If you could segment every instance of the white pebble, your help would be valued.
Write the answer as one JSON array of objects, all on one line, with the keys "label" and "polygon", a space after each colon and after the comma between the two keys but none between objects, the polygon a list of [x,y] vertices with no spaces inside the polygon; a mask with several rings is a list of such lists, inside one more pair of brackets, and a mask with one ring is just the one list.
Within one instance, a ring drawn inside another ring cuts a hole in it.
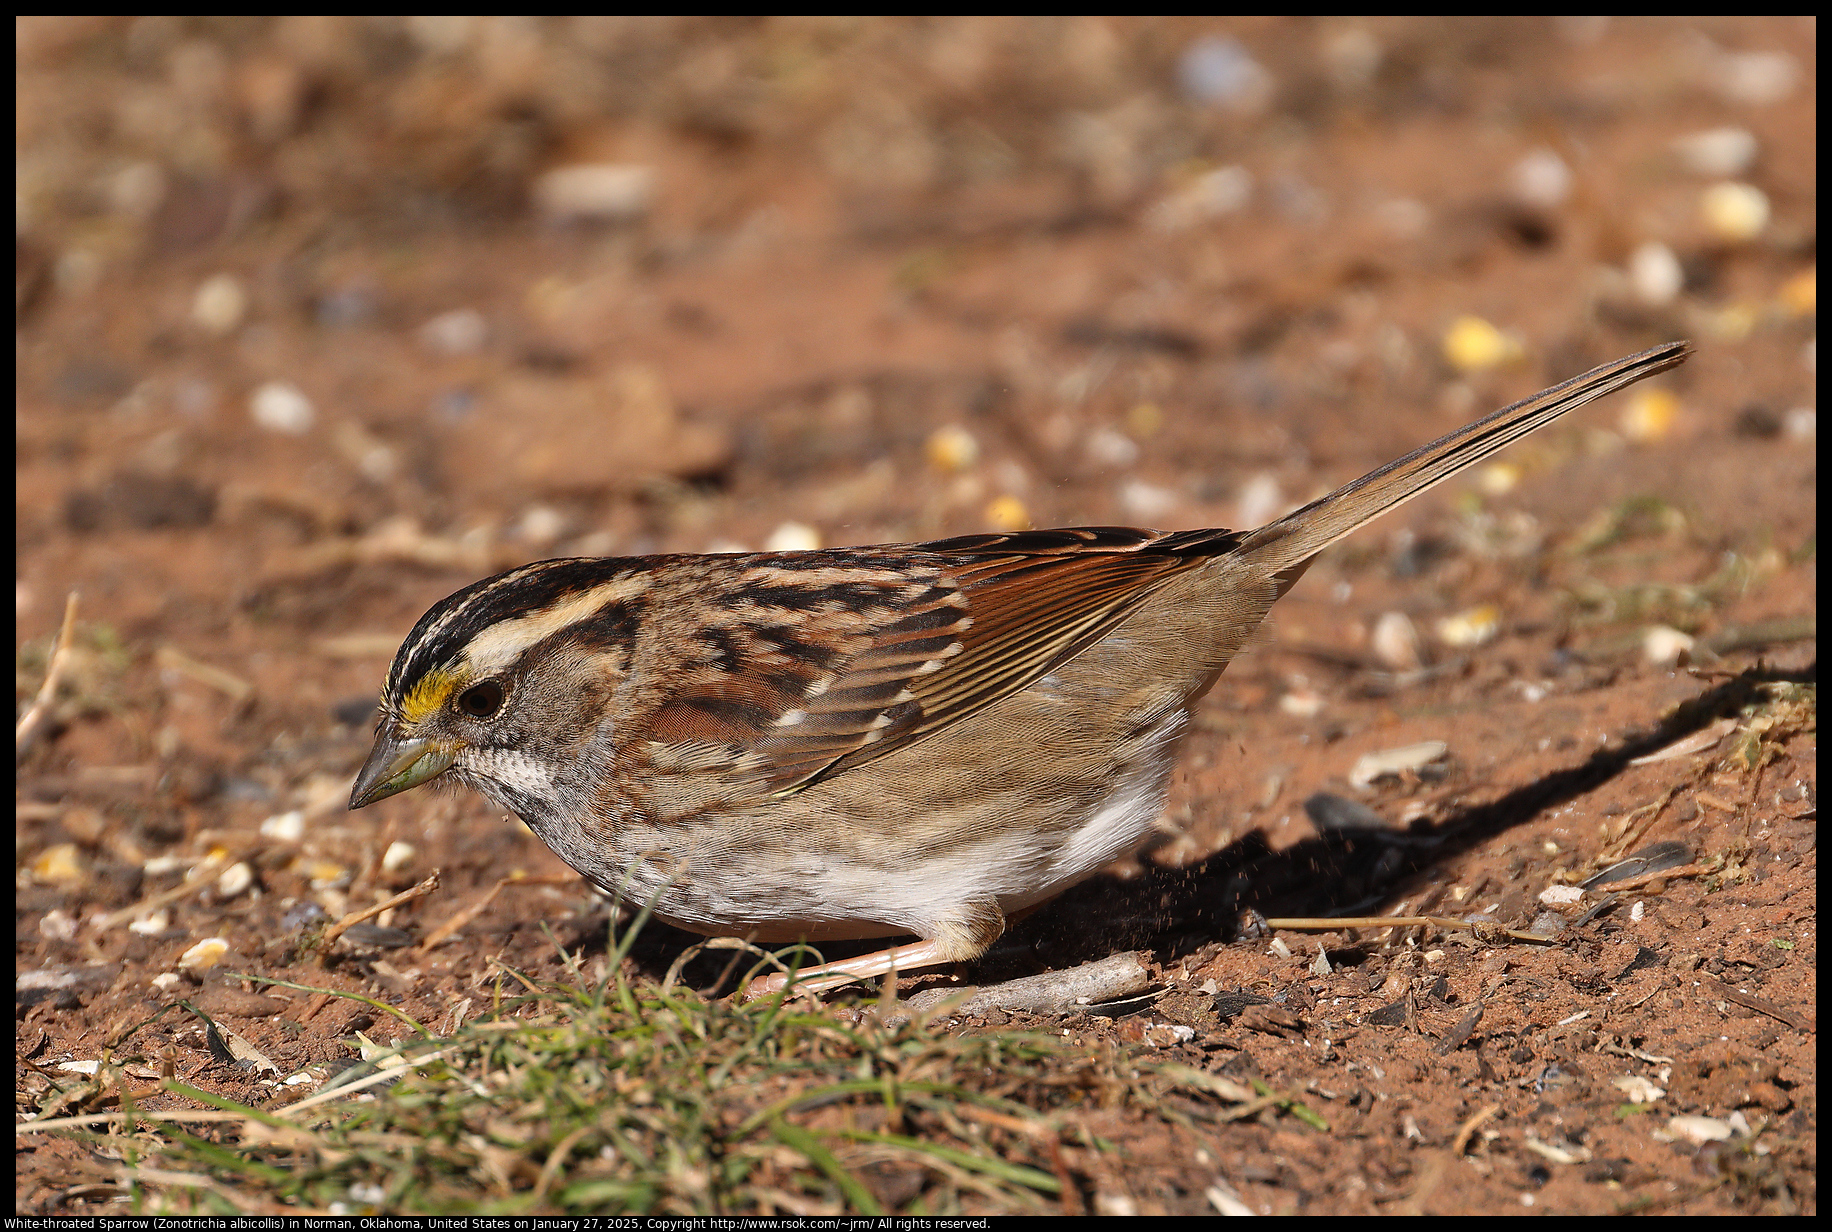
[{"label": "white pebble", "polygon": [[315,409],[309,398],[295,386],[289,383],[276,381],[264,384],[256,390],[250,401],[250,414],[258,425],[269,430],[295,435],[301,435],[311,430],[315,421]]},{"label": "white pebble", "polygon": [[1636,296],[1642,303],[1652,307],[1662,307],[1672,302],[1684,287],[1684,272],[1677,257],[1667,245],[1658,241],[1650,241],[1639,246],[1631,256],[1629,264],[1629,277]]},{"label": "white pebble", "polygon": [[1286,499],[1277,478],[1268,472],[1262,472],[1249,479],[1242,489],[1237,501],[1237,526],[1242,529],[1258,528],[1287,510]]},{"label": "white pebble", "polygon": [[544,548],[558,540],[566,528],[566,519],[562,513],[550,506],[539,504],[531,506],[524,511],[518,523],[517,534],[525,542],[535,547]]},{"label": "white pebble", "polygon": [[1188,47],[1179,60],[1177,75],[1185,95],[1196,102],[1248,113],[1262,109],[1271,97],[1275,82],[1271,74],[1235,39],[1211,35],[1199,39]]},{"label": "white pebble", "polygon": [[1179,505],[1178,494],[1170,489],[1135,480],[1122,483],[1119,492],[1119,502],[1129,517],[1148,523],[1159,522]]},{"label": "white pebble", "polygon": [[178,966],[182,969],[195,971],[206,970],[218,964],[227,953],[229,948],[228,943],[221,938],[213,937],[200,941],[188,949],[178,960]]},{"label": "white pebble", "polygon": [[165,972],[156,976],[150,981],[153,987],[161,992],[168,992],[182,983],[182,977],[175,972]]},{"label": "white pebble", "polygon": [[771,552],[805,551],[818,549],[821,545],[819,536],[815,529],[803,523],[791,521],[779,525],[765,541],[764,550]]},{"label": "white pebble", "polygon": [[1094,430],[1087,439],[1084,447],[1089,460],[1097,465],[1120,468],[1128,466],[1135,462],[1139,455],[1139,448],[1130,438],[1109,428],[1102,427]]},{"label": "white pebble", "polygon": [[1788,53],[1776,51],[1749,51],[1722,54],[1714,58],[1710,72],[1710,83],[1729,101],[1751,105],[1767,105],[1784,100],[1794,91],[1800,76],[1799,63]]},{"label": "white pebble", "polygon": [[1548,906],[1569,906],[1581,902],[1584,892],[1581,887],[1569,885],[1553,885],[1542,891],[1538,897],[1539,902]]},{"label": "white pebble", "polygon": [[655,191],[655,172],[650,166],[634,164],[595,163],[564,166],[548,171],[536,180],[533,191],[536,205],[545,213],[557,219],[582,219],[604,221],[628,221],[640,218],[649,211]]},{"label": "white pebble", "polygon": [[273,838],[284,843],[297,843],[302,839],[306,820],[302,811],[294,810],[271,816],[260,823],[259,831],[262,836]]},{"label": "white pebble", "polygon": [[249,889],[254,880],[252,869],[246,861],[239,861],[225,870],[218,877],[215,888],[218,896],[223,899],[234,898]]},{"label": "white pebble", "polygon": [[72,941],[79,930],[79,922],[77,918],[60,909],[53,909],[40,918],[39,933],[48,941]]},{"label": "white pebble", "polygon": [[1672,147],[1680,162],[1692,173],[1712,179],[1732,178],[1742,175],[1754,164],[1759,149],[1756,137],[1746,129],[1734,126],[1722,126],[1689,134],[1674,141]]},{"label": "white pebble", "polygon": [[192,321],[209,333],[220,336],[234,330],[243,320],[247,306],[247,297],[240,281],[230,273],[219,273],[205,280],[194,295],[191,311]]},{"label": "white pebble", "polygon": [[409,864],[415,859],[417,852],[412,844],[403,841],[395,840],[386,850],[381,861],[381,868],[386,872],[394,872]]},{"label": "white pebble", "polygon": [[1444,758],[1449,747],[1443,741],[1425,741],[1409,745],[1371,752],[1360,756],[1348,772],[1348,783],[1357,789],[1365,790],[1379,779],[1416,771]]},{"label": "white pebble", "polygon": [[1612,1085],[1634,1103],[1643,1104],[1653,1103],[1665,1097],[1666,1091],[1648,1079],[1638,1075],[1626,1075],[1612,1079]]},{"label": "white pebble", "polygon": [[1420,640],[1412,621],[1404,612],[1388,611],[1377,620],[1371,639],[1371,646],[1376,658],[1386,667],[1395,671],[1416,671],[1422,664]]},{"label": "white pebble", "polygon": [[154,911],[143,918],[135,920],[128,925],[129,931],[141,936],[154,936],[165,932],[170,926],[170,912],[164,909]]},{"label": "white pebble", "polygon": [[1667,1123],[1667,1131],[1672,1137],[1686,1140],[1696,1145],[1702,1145],[1709,1142],[1729,1140],[1734,1134],[1732,1127],[1725,1121],[1701,1115],[1687,1115],[1670,1118]]},{"label": "white pebble", "polygon": [[1524,205],[1542,209],[1553,209],[1563,204],[1571,192],[1572,174],[1567,164],[1555,151],[1541,147],[1531,151],[1515,164],[1510,174],[1510,182],[1514,197]]},{"label": "white pebble", "polygon": [[1700,209],[1707,226],[1718,238],[1732,242],[1743,242],[1754,238],[1766,228],[1771,213],[1767,195],[1753,185],[1737,181],[1726,181],[1708,187],[1701,196]]},{"label": "white pebble", "polygon": [[1310,718],[1320,713],[1325,704],[1324,698],[1314,690],[1304,687],[1299,687],[1287,692],[1280,698],[1279,705],[1281,712],[1299,718]]},{"label": "white pebble", "polygon": [[472,353],[482,346],[488,334],[488,325],[483,315],[474,309],[465,308],[449,311],[434,317],[420,327],[418,337],[422,346],[435,353],[454,356]]},{"label": "white pebble", "polygon": [[1679,630],[1663,625],[1649,627],[1643,634],[1642,645],[1644,657],[1649,663],[1660,666],[1670,666],[1676,663],[1682,654],[1691,651],[1695,638]]}]

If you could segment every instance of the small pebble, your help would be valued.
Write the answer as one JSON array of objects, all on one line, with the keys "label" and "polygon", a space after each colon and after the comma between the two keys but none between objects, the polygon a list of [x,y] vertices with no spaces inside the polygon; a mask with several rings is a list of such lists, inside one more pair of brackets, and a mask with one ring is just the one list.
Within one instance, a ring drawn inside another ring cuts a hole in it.
[{"label": "small pebble", "polygon": [[1673,1138],[1685,1140],[1697,1145],[1728,1140],[1734,1136],[1733,1128],[1725,1121],[1701,1115],[1687,1115],[1670,1118],[1667,1123],[1667,1131]]},{"label": "small pebble", "polygon": [[1746,242],[1761,234],[1769,222],[1770,206],[1766,194],[1753,185],[1737,181],[1724,181],[1707,188],[1700,197],[1700,210],[1707,227],[1721,240],[1736,243]]},{"label": "small pebble", "polygon": [[40,918],[39,932],[48,941],[66,941],[73,940],[79,930],[80,922],[76,917],[60,909],[53,909]]},{"label": "small pebble", "polygon": [[315,421],[315,409],[309,398],[295,386],[285,382],[274,381],[264,384],[255,391],[250,400],[250,412],[254,422],[265,429],[294,435],[302,435],[311,430]]},{"label": "small pebble", "polygon": [[1645,444],[1659,441],[1670,433],[1677,419],[1679,404],[1677,397],[1667,390],[1642,387],[1632,392],[1620,416],[1619,425],[1622,432],[1630,440]]},{"label": "small pebble", "polygon": [[1538,913],[1526,931],[1536,936],[1550,939],[1557,936],[1564,931],[1567,922],[1564,916],[1552,911]]},{"label": "small pebble", "polygon": [[636,164],[592,163],[557,167],[541,175],[533,185],[534,202],[542,212],[558,220],[632,221],[642,217],[650,210],[655,190],[655,172],[650,166]]},{"label": "small pebble", "polygon": [[1801,76],[1798,62],[1786,52],[1774,51],[1725,52],[1712,58],[1707,71],[1709,83],[1728,101],[1755,106],[1769,105],[1783,100],[1793,93]]},{"label": "small pebble", "polygon": [[1444,336],[1442,348],[1445,359],[1457,371],[1467,373],[1478,372],[1519,359],[1524,353],[1524,348],[1518,339],[1500,330],[1487,321],[1472,315],[1465,315],[1456,319]]},{"label": "small pebble", "polygon": [[1479,468],[1473,478],[1477,487],[1484,495],[1492,497],[1503,495],[1517,487],[1522,477],[1521,467],[1511,462],[1496,462]]},{"label": "small pebble", "polygon": [[309,899],[304,899],[292,905],[282,916],[281,925],[282,931],[289,934],[328,918],[328,913],[317,903]]},{"label": "small pebble", "polygon": [[178,965],[181,969],[195,972],[209,969],[217,965],[229,951],[228,943],[221,938],[212,937],[200,941],[188,949],[178,960]]},{"label": "small pebble", "polygon": [[1448,751],[1447,743],[1440,741],[1426,741],[1367,753],[1359,757],[1348,772],[1347,778],[1350,785],[1364,791],[1381,778],[1398,776],[1405,773],[1414,772],[1443,759]]},{"label": "small pebble", "polygon": [[1254,178],[1244,167],[1228,166],[1205,172],[1152,207],[1146,219],[1154,228],[1164,231],[1179,231],[1238,212],[1250,203]]},{"label": "small pebble", "polygon": [[1637,1075],[1627,1075],[1612,1079],[1612,1085],[1634,1103],[1641,1104],[1651,1104],[1665,1097],[1667,1091],[1644,1077]]},{"label": "small pebble", "polygon": [[1120,468],[1129,466],[1138,460],[1139,449],[1136,443],[1126,436],[1109,428],[1103,427],[1094,430],[1087,438],[1084,447],[1089,460],[1100,466]]},{"label": "small pebble", "polygon": [[421,326],[418,335],[421,345],[431,352],[451,356],[470,354],[481,348],[488,334],[488,326],[483,314],[473,309],[466,308],[449,311],[434,317]]},{"label": "small pebble", "polygon": [[567,523],[564,514],[550,506],[537,504],[526,508],[517,524],[516,534],[522,541],[534,547],[545,548],[557,541],[565,532]]},{"label": "small pebble", "polygon": [[1657,241],[1649,241],[1636,249],[1629,261],[1629,278],[1636,297],[1643,303],[1652,307],[1661,307],[1671,303],[1684,287],[1684,272],[1677,257],[1668,246]]},{"label": "small pebble", "polygon": [[1746,129],[1734,126],[1723,126],[1692,133],[1675,140],[1671,145],[1680,162],[1693,174],[1714,179],[1727,179],[1743,175],[1754,163],[1759,149],[1756,137]]},{"label": "small pebble", "polygon": [[294,863],[294,868],[308,877],[312,890],[322,890],[336,888],[348,883],[352,875],[351,870],[332,860],[317,858]]},{"label": "small pebble", "polygon": [[1548,906],[1569,906],[1581,903],[1584,892],[1581,887],[1572,885],[1555,885],[1548,887],[1540,893],[1537,900]]},{"label": "small pebble", "polygon": [[1779,298],[1784,309],[1790,316],[1799,317],[1810,315],[1816,311],[1816,267],[1802,271],[1789,279],[1783,286]]},{"label": "small pebble", "polygon": [[183,982],[182,977],[175,972],[166,972],[153,977],[150,982],[154,988],[163,993],[168,993]]},{"label": "small pebble", "polygon": [[819,534],[811,527],[802,523],[791,521],[779,525],[764,542],[764,550],[770,552],[783,552],[816,550],[821,546]]},{"label": "small pebble", "polygon": [[1031,529],[1034,524],[1028,511],[1022,501],[1013,496],[1005,495],[994,499],[985,510],[985,520],[991,529],[1008,533]]},{"label": "small pebble", "polygon": [[130,932],[144,936],[157,936],[169,930],[171,923],[169,910],[160,909],[152,912],[143,918],[131,922],[128,926]]},{"label": "small pebble", "polygon": [[1324,698],[1312,689],[1301,687],[1287,692],[1280,698],[1279,705],[1281,712],[1299,718],[1311,718],[1321,712],[1325,704]]},{"label": "small pebble", "polygon": [[247,306],[247,296],[240,281],[233,274],[219,273],[205,280],[194,295],[191,312],[193,322],[210,334],[221,336],[233,331],[244,319]]},{"label": "small pebble", "polygon": [[1495,606],[1484,604],[1442,619],[1436,626],[1437,637],[1443,644],[1456,648],[1473,648],[1494,641],[1500,630],[1500,612]]},{"label": "small pebble", "polygon": [[1118,496],[1121,505],[1128,517],[1149,524],[1159,523],[1181,503],[1178,494],[1169,489],[1137,480],[1130,480],[1120,485]]},{"label": "small pebble", "polygon": [[215,888],[218,896],[223,899],[234,898],[249,889],[254,881],[253,870],[246,861],[239,861],[225,870],[218,877]]},{"label": "small pebble", "polygon": [[972,467],[979,460],[980,450],[976,438],[965,429],[957,425],[948,425],[937,429],[930,435],[925,444],[925,456],[932,467],[945,474],[959,473]]},{"label": "small pebble", "polygon": [[85,879],[85,872],[77,846],[72,843],[55,844],[43,852],[31,863],[31,874],[36,881],[52,884],[68,884]]},{"label": "small pebble", "polygon": [[1650,627],[1644,632],[1642,640],[1643,656],[1649,663],[1660,666],[1671,666],[1677,663],[1681,655],[1691,651],[1695,638],[1681,631],[1664,625]]},{"label": "small pebble", "polygon": [[394,872],[408,865],[416,858],[417,852],[412,844],[397,840],[391,843],[384,853],[381,862],[381,868],[386,872]]},{"label": "small pebble", "polygon": [[1388,669],[1396,671],[1416,671],[1422,666],[1422,657],[1419,637],[1412,621],[1404,612],[1389,611],[1382,614],[1377,621],[1371,637],[1371,648],[1377,660]]},{"label": "small pebble", "polygon": [[1510,174],[1510,185],[1514,196],[1521,204],[1540,209],[1553,209],[1563,204],[1569,196],[1572,185],[1572,174],[1566,162],[1555,151],[1542,147],[1531,151],[1514,166]]},{"label": "small pebble", "polygon": [[265,818],[260,824],[259,832],[262,836],[272,838],[284,843],[296,843],[302,840],[305,824],[304,812],[293,810]]},{"label": "small pebble", "polygon": [[1177,78],[1185,96],[1195,102],[1245,113],[1258,112],[1269,102],[1275,85],[1273,77],[1240,42],[1232,38],[1210,35],[1197,40],[1186,49],[1178,61]]},{"label": "small pebble", "polygon": [[1249,479],[1242,489],[1237,501],[1236,525],[1244,529],[1262,526],[1286,510],[1288,506],[1277,477],[1268,472],[1260,472]]}]

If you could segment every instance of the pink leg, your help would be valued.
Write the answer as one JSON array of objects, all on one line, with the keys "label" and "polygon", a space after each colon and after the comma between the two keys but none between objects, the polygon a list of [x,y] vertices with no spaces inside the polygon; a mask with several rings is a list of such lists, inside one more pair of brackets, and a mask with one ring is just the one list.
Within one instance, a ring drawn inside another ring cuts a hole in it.
[{"label": "pink leg", "polygon": [[[795,976],[797,983],[819,994],[856,980],[867,979],[895,971],[909,971],[937,965],[970,960],[982,954],[1004,931],[1005,919],[996,902],[989,898],[961,904],[953,919],[945,920],[933,938],[802,970]],[[789,977],[779,973],[757,980],[747,989],[747,999],[776,994],[786,986]]]},{"label": "pink leg", "polygon": [[[823,993],[846,984],[883,975],[893,970],[907,971],[961,960],[943,941],[926,940],[844,960],[802,969],[795,976],[797,983],[815,993]],[[774,995],[786,985],[789,977],[782,972],[755,980],[747,990],[747,999]]]}]

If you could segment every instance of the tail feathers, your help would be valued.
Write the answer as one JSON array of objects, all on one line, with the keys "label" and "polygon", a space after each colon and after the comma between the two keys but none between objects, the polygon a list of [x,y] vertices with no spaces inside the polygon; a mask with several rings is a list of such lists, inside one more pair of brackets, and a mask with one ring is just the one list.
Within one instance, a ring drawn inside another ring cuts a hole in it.
[{"label": "tail feathers", "polygon": [[1370,473],[1328,495],[1244,536],[1238,551],[1265,562],[1289,586],[1318,552],[1380,515],[1586,403],[1684,362],[1693,348],[1679,340],[1604,365],[1487,416]]}]

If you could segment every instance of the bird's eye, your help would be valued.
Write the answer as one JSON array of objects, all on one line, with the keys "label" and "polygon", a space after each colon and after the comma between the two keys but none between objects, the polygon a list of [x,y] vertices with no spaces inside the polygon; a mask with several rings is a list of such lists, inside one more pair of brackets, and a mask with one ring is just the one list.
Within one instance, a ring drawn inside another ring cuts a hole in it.
[{"label": "bird's eye", "polygon": [[478,718],[489,718],[498,712],[504,700],[504,689],[498,681],[486,680],[470,687],[460,694],[456,700],[456,707],[464,714]]}]

